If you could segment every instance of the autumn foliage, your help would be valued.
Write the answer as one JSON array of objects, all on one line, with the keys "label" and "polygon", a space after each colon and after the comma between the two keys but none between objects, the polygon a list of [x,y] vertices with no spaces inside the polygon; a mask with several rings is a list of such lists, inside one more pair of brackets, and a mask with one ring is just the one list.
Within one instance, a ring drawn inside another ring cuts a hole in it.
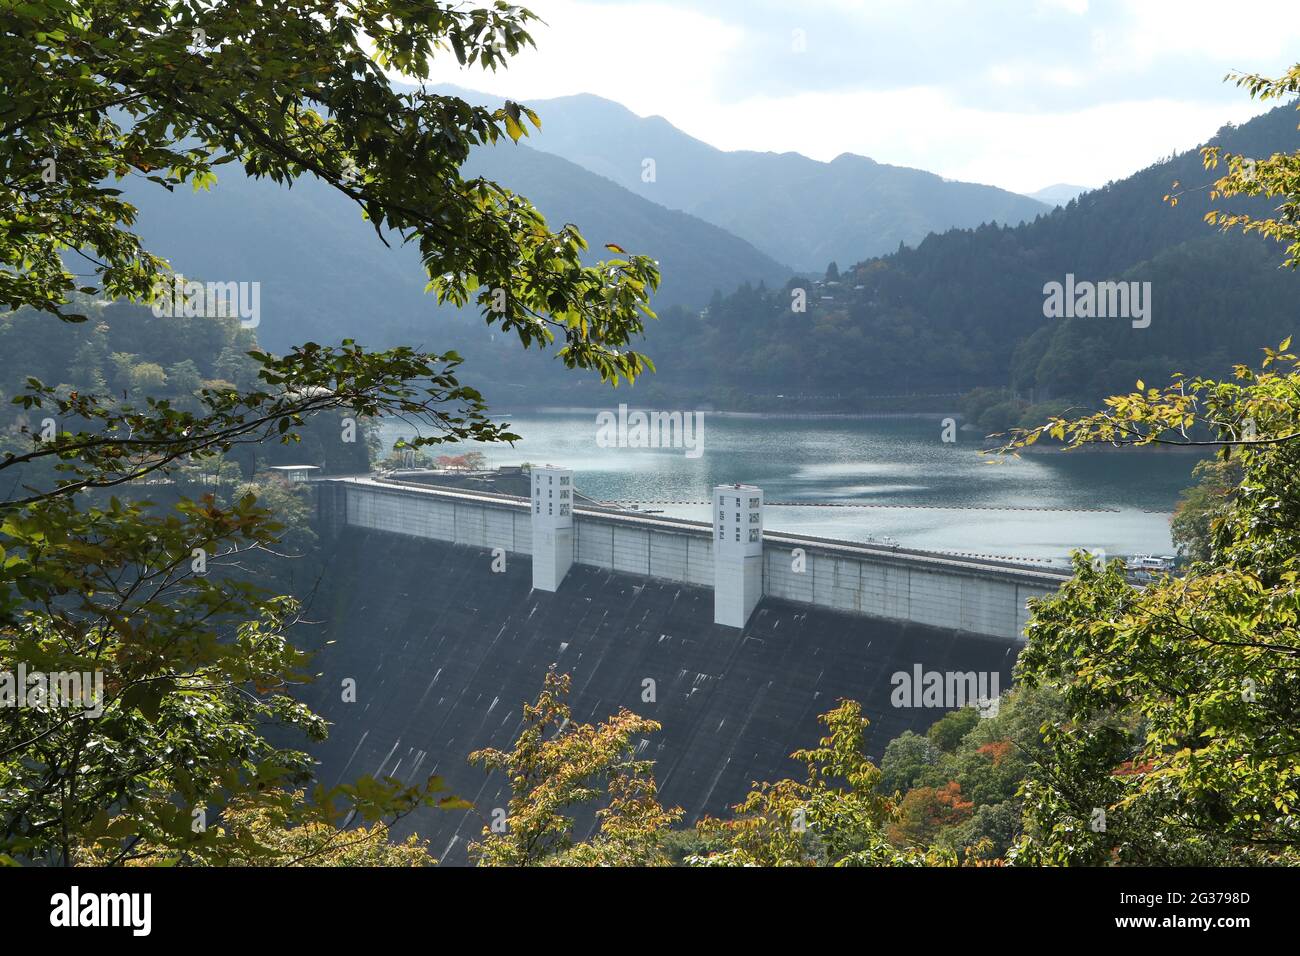
[{"label": "autumn foliage", "polygon": [[974,806],[973,802],[962,798],[961,785],[955,781],[951,781],[941,787],[920,787],[909,791],[900,804],[898,820],[890,826],[888,831],[891,841],[900,846],[924,846],[929,844],[941,829],[963,822],[970,817]]}]

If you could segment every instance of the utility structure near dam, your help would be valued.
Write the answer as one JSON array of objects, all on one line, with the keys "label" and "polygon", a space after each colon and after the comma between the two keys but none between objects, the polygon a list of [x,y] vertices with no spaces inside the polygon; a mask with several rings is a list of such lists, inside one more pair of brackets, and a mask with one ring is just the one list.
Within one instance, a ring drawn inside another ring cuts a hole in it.
[{"label": "utility structure near dam", "polygon": [[985,559],[956,557],[892,547],[765,531],[763,490],[748,484],[719,485],[713,489],[713,525],[578,501],[573,471],[547,466],[531,469],[531,498],[384,478],[341,478],[317,482],[319,522],[328,535],[348,526],[530,557],[534,590],[558,592],[575,564],[707,588],[713,591],[714,624],[743,629],[764,597],[1009,640],[1022,640],[1029,599],[1053,593],[1070,575],[1065,571]]}]

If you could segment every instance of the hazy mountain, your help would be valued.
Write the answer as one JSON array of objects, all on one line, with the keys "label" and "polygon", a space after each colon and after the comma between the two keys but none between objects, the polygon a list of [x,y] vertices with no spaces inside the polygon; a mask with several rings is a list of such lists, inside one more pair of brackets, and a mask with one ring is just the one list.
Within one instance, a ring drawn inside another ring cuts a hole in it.
[{"label": "hazy mountain", "polygon": [[[798,154],[719,150],[679,130],[660,116],[642,118],[619,104],[591,94],[526,101],[540,116],[543,128],[529,135],[533,147],[564,157],[666,207],[686,211],[746,239],[767,254],[802,271],[823,271],[831,260],[844,264],[896,250],[900,242],[914,244],[931,232],[992,222],[1015,224],[1049,211],[1050,205],[991,186],[949,181],[925,171],[879,163],[861,156],[845,153],[827,164]],[[440,87],[475,102],[497,106],[502,99],[453,87]]]},{"label": "hazy mountain", "polygon": [[655,301],[657,306],[680,305],[702,307],[716,289],[728,293],[744,283],[781,284],[791,276],[791,268],[765,255],[748,242],[691,214],[667,209],[565,159],[523,146],[504,145],[475,152],[466,170],[498,182],[530,198],[555,228],[568,221],[579,225],[596,255],[609,257],[602,245],[612,241],[633,252],[652,256],[659,261],[664,279]]},{"label": "hazy mountain", "polygon": [[1057,183],[1026,195],[1031,198],[1052,206],[1065,205],[1084,192],[1088,191],[1089,187],[1061,183]]},{"label": "hazy mountain", "polygon": [[[138,227],[149,249],[168,256],[178,270],[197,278],[260,281],[262,323],[257,332],[260,342],[276,351],[306,339],[333,340],[348,336],[371,345],[411,342],[438,349],[455,347],[467,352],[490,340],[478,315],[438,309],[432,295],[423,292],[426,279],[415,247],[385,248],[353,203],[310,177],[287,189],[270,182],[250,180],[233,164],[219,168],[219,183],[210,193],[168,192],[151,184],[128,180],[126,196],[140,208]],[[532,199],[555,227],[569,221],[578,225],[591,245],[591,260],[611,255],[602,248],[607,241],[658,259],[665,279],[652,304],[659,310],[675,305],[698,309],[715,290],[730,291],[746,282],[783,283],[792,272],[739,238],[693,216],[665,209],[560,157],[508,143],[477,150],[466,167],[467,174],[488,176]]]}]

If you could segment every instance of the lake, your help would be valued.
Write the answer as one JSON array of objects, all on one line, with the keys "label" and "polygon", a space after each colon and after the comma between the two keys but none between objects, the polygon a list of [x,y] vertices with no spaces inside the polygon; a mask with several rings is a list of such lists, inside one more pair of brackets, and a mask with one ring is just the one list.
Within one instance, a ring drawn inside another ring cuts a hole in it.
[{"label": "lake", "polygon": [[[480,450],[492,465],[532,462],[573,468],[580,491],[604,501],[637,502],[675,516],[708,521],[711,487],[739,481],[763,487],[768,502],[817,502],[837,507],[768,506],[766,528],[860,541],[891,537],[904,547],[1064,563],[1073,547],[1104,550],[1108,555],[1173,554],[1168,521],[1181,489],[1192,483],[1191,471],[1199,456],[1181,451],[1037,451],[1020,459],[989,463],[978,453],[985,444],[976,432],[958,432],[956,443],[942,442],[942,415],[889,418],[779,418],[706,413],[699,455],[691,458],[685,449],[600,447],[596,411],[525,411],[492,415],[524,439],[514,445],[446,445],[431,450],[434,455]],[[389,421],[380,426],[386,449],[411,431],[410,426]]]}]

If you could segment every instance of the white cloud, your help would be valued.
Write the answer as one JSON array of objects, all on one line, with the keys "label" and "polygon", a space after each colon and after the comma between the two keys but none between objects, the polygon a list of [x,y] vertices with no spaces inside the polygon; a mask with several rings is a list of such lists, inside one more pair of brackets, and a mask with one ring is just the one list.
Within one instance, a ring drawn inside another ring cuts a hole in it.
[{"label": "white cloud", "polygon": [[[1300,47],[1300,19],[1293,0],[1258,0],[1250,17],[1225,17],[1221,0],[1151,0],[1113,5],[1102,0],[1026,0],[1027,18],[991,13],[985,4],[946,4],[943,16],[922,14],[897,0],[803,0],[786,5],[750,0],[740,7],[720,1],[709,14],[674,0],[602,3],[595,0],[534,0],[529,4],[548,24],[534,29],[539,49],[525,53],[499,74],[459,70],[453,62],[436,65],[436,79],[527,101],[588,91],[619,102],[641,115],[662,115],[686,132],[722,148],[799,152],[825,161],[845,151],[1024,192],[1058,181],[1094,185],[1125,176],[1176,150],[1194,147],[1227,121],[1242,122],[1263,107],[1222,87],[1222,74],[1232,68],[1269,73],[1282,70]],[[977,28],[1002,34],[1015,27],[1014,53],[1007,57],[960,43],[967,61],[936,70],[927,62],[913,70],[913,83],[896,65],[913,50],[946,64],[951,41]],[[785,37],[793,15],[830,16],[843,27],[829,36],[823,22],[816,33],[818,46],[801,57],[753,60],[777,35]],[[859,47],[864,37],[896,58],[883,66]],[[753,83],[767,73],[784,81],[759,93]],[[816,72],[838,58],[837,73]]]},{"label": "white cloud", "polygon": [[[1226,114],[1220,104],[1206,106],[1165,99],[1144,99],[1055,114],[998,112],[966,108],[953,104],[944,90],[917,87],[911,90],[826,96],[808,94],[776,100],[755,100],[710,111],[702,111],[682,128],[725,149],[752,148],[751,131],[758,124],[767,130],[763,149],[800,152],[826,162],[843,152],[859,153],[883,162],[926,169],[946,177],[1001,186],[1019,192],[1029,192],[1058,181],[1093,186],[1128,175],[1167,154],[1195,147],[1227,121],[1242,122],[1260,110],[1248,101]],[[937,121],[917,122],[917,116],[938,117]]]},{"label": "white cloud", "polygon": [[451,82],[493,94],[536,99],[590,92],[616,101],[641,114],[669,113],[698,98],[713,98],[716,77],[739,42],[742,28],[711,16],[657,3],[636,3],[608,6],[575,0],[544,0],[528,4],[547,23],[531,28],[538,49],[526,51],[511,61],[509,68],[495,73],[475,69],[463,70],[449,57],[433,69],[435,82]]},{"label": "white cloud", "polygon": [[1172,54],[1192,54],[1205,58],[1207,69],[1218,69],[1220,64],[1231,63],[1243,70],[1253,71],[1265,63],[1289,58],[1294,63],[1297,45],[1300,41],[1300,8],[1294,0],[1253,0],[1249,7],[1234,8],[1218,0],[1143,0],[1125,7],[1127,18],[1125,37],[1129,52],[1145,61]]},{"label": "white cloud", "polygon": [[1071,14],[1080,15],[1086,14],[1089,9],[1088,0],[1039,0],[1039,8],[1051,10],[1062,10]]}]

